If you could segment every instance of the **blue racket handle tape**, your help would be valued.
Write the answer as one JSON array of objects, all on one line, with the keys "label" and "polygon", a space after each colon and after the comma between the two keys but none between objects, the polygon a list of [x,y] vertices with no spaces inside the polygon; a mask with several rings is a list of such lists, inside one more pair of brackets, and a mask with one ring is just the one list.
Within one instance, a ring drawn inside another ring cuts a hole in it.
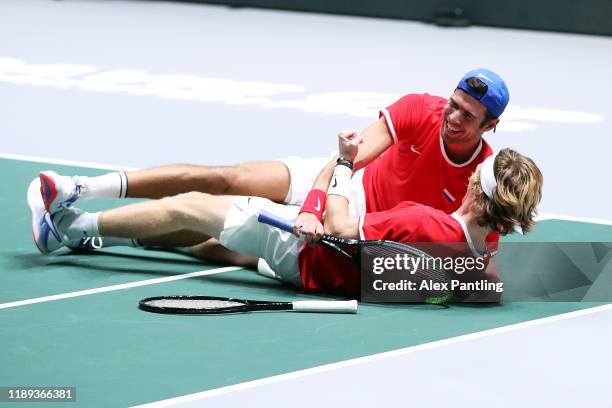
[{"label": "blue racket handle tape", "polygon": [[258,217],[258,221],[266,224],[271,225],[280,229],[288,232],[293,233],[293,223],[292,223],[281,217],[276,216],[276,215],[264,210],[260,210]]}]

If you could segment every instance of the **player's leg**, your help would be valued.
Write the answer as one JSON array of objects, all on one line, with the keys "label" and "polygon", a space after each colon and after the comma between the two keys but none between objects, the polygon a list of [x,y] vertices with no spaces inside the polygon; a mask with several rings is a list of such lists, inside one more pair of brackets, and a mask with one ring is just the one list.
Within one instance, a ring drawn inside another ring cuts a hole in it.
[{"label": "player's leg", "polygon": [[306,159],[290,157],[281,161],[252,162],[231,166],[205,166],[185,164],[177,164],[127,172],[119,171],[95,177],[76,176],[72,177],[62,176],[52,171],[44,171],[40,173],[41,192],[46,208],[52,213],[73,204],[78,200],[85,200],[95,198],[160,198],[193,191],[205,192],[212,194],[247,195],[264,197],[276,202],[286,202],[290,204],[301,204],[319,172],[327,162],[327,158],[314,158]]},{"label": "player's leg", "polygon": [[158,247],[167,248],[190,247],[197,245],[210,239],[209,236],[195,231],[185,230],[174,232],[168,234],[160,235],[148,238],[139,239],[138,242],[139,246],[144,247]]},{"label": "player's leg", "polygon": [[189,248],[189,253],[194,257],[210,263],[233,265],[247,267],[253,269],[258,269],[258,264],[260,264],[259,258],[254,256],[248,255],[230,250],[223,246],[213,237],[208,240],[200,243]]},{"label": "player's leg", "polygon": [[[177,232],[155,237],[141,239],[137,241],[139,246],[153,249],[162,248],[172,249],[184,247],[188,254],[196,258],[210,263],[225,264],[248,267],[255,269],[258,263],[258,259],[254,257],[229,250],[223,246],[215,239],[201,233],[187,230]],[[106,239],[108,240],[101,240],[101,247],[114,246],[115,241]],[[108,241],[110,245],[104,243]]]},{"label": "player's leg", "polygon": [[[265,257],[273,271],[278,271],[279,275],[272,271],[266,276],[273,276],[297,286],[301,285],[297,257],[301,244],[299,240],[291,234],[258,222],[257,217],[259,210],[266,208],[286,218],[295,219],[300,207],[280,205],[259,197],[214,196],[209,194],[192,192],[162,199],[136,203],[98,213],[86,213],[74,207],[62,210],[54,215],[53,223],[66,242],[92,237],[106,237],[144,240],[188,230],[218,239],[223,246],[229,250],[257,257]],[[255,258],[243,258],[231,261],[255,267]]]},{"label": "player's leg", "polygon": [[72,177],[62,176],[52,171],[45,171],[40,174],[41,192],[46,208],[53,213],[78,201],[96,198],[148,198],[155,199],[195,191],[219,195],[251,195],[264,197],[282,203],[288,195],[290,183],[289,171],[282,161],[248,162],[232,166],[207,166],[187,164],[174,164],[141,170],[112,172],[96,177],[76,176]]},{"label": "player's leg", "polygon": [[88,213],[74,207],[67,208],[57,212],[52,216],[52,222],[62,238],[62,242],[77,242],[81,239],[100,237],[104,239],[115,239],[119,238],[144,241],[157,239],[164,236],[168,237],[186,230],[200,234],[199,239],[214,236],[218,237],[222,228],[225,215],[232,201],[232,197],[224,196],[215,196],[203,193],[196,193],[192,192],[162,199],[136,203],[96,213]]},{"label": "player's leg", "polygon": [[158,198],[193,191],[203,192],[218,195],[239,195],[264,197],[277,202],[282,202],[286,197],[289,191],[290,179],[289,171],[282,161],[263,161],[246,163],[230,166],[206,166],[186,164],[180,164],[127,172],[128,187],[127,192],[128,197],[141,198]]},{"label": "player's leg", "polygon": [[[161,199],[137,203],[116,208],[100,213],[97,218],[97,232],[102,236],[109,236],[142,239],[152,238],[187,230],[192,231],[212,237],[218,238],[223,228],[224,218],[233,200],[232,196],[216,196],[204,193],[191,192]],[[96,232],[92,228],[91,232]]]}]

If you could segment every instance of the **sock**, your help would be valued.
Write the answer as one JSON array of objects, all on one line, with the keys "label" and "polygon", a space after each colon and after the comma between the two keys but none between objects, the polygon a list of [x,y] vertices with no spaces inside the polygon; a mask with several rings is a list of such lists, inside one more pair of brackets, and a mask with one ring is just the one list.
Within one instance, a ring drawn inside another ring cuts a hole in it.
[{"label": "sock", "polygon": [[280,279],[278,275],[272,270],[268,264],[263,258],[259,258],[258,260],[257,269],[257,273],[263,276],[272,278],[276,279]]},{"label": "sock", "polygon": [[128,238],[113,237],[107,236],[109,237],[101,237],[102,241],[102,247],[111,247],[115,246],[132,247],[141,247],[140,243],[136,239]]},{"label": "sock", "polygon": [[100,234],[98,228],[98,219],[101,212],[92,213],[88,213],[76,208],[70,208],[57,213],[53,217],[57,217],[54,221],[58,230],[67,237],[71,241],[77,241],[83,238],[94,237],[98,237]]},{"label": "sock", "polygon": [[125,198],[127,194],[127,177],[125,171],[118,171],[95,177],[79,176],[76,177],[76,181],[81,187],[81,194],[80,198],[84,200],[95,198]]}]

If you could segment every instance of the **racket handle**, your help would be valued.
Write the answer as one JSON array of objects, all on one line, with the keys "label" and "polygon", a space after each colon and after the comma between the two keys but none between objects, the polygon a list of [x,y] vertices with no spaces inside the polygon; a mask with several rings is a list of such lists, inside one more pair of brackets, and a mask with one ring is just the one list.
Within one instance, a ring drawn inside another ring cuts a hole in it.
[{"label": "racket handle", "polygon": [[302,312],[315,312],[338,313],[357,313],[358,302],[356,300],[344,301],[324,301],[316,300],[314,301],[297,301],[293,302],[293,311]]},{"label": "racket handle", "polygon": [[278,228],[288,232],[293,233],[293,224],[285,219],[277,216],[269,212],[264,210],[260,210],[258,217],[258,221]]}]

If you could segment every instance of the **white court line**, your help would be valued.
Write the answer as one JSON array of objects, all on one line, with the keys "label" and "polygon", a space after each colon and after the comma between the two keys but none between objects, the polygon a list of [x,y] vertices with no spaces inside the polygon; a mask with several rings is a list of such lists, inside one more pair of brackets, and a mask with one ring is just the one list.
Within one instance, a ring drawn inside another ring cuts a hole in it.
[{"label": "white court line", "polygon": [[425,350],[429,350],[485,337],[515,331],[521,329],[596,313],[612,309],[612,304],[600,306],[538,319],[464,335],[391,351],[343,361],[256,380],[182,396],[135,406],[131,408],[156,408],[167,407],[182,403],[190,402],[221,395],[308,376],[339,369],[387,359]]},{"label": "white court line", "polygon": [[608,225],[612,225],[612,220],[597,219],[581,217],[570,216],[558,214],[541,214],[535,217],[536,221],[553,220],[560,220],[578,222],[595,224]]},{"label": "white court line", "polygon": [[109,286],[78,291],[42,297],[16,301],[0,304],[0,309],[4,309],[21,306],[70,298],[120,290],[174,281],[196,277],[204,276],[243,269],[242,267],[224,267],[214,269],[164,277]]},{"label": "white court line", "polygon": [[129,167],[106,164],[95,163],[75,161],[59,159],[46,158],[33,156],[4,153],[0,153],[0,158],[8,159],[12,160],[34,162],[51,164],[72,166],[86,168],[109,170],[113,170],[117,171],[122,170],[126,171],[135,169]]},{"label": "white court line", "polygon": [[[47,158],[6,153],[0,153],[0,158],[20,161],[24,161],[44,163],[79,167],[88,168],[110,170],[125,170],[123,171],[135,170],[135,168],[105,164],[86,162],[82,162],[59,159]],[[608,220],[587,218],[555,214],[540,214],[536,217],[536,221],[551,220],[561,220],[606,225],[612,225],[612,220]]]}]

